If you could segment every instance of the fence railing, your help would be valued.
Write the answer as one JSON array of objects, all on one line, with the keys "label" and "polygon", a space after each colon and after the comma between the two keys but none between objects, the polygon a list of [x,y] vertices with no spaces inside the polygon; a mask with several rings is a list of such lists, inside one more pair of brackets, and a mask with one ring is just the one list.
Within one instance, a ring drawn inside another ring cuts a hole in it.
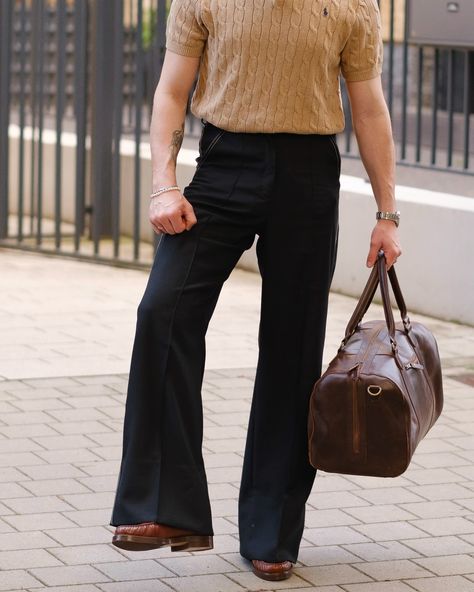
[{"label": "fence railing", "polygon": [[[165,29],[170,0],[0,0],[0,244],[127,265],[149,265],[157,240],[150,229],[142,203],[148,189],[149,163],[142,158],[147,142],[153,93],[158,81],[165,50]],[[407,7],[402,0],[380,0],[385,26],[385,63],[383,81],[394,128],[399,164],[474,175],[473,165],[474,52],[467,49],[419,46],[408,43]],[[339,141],[343,155],[357,156],[346,95],[343,89],[347,126]],[[191,113],[187,114],[186,133],[195,137],[201,128]]]},{"label": "fence railing", "polygon": [[[470,48],[409,44],[409,5],[411,0],[378,0],[387,25],[385,33],[383,82],[386,97],[391,116],[394,135],[397,147],[398,164],[456,172],[473,175],[474,131],[471,123],[474,112],[474,37]],[[344,134],[343,151],[349,156],[358,154],[353,135],[347,94],[343,91],[343,99],[348,122]],[[402,32],[396,35],[396,23]]]}]

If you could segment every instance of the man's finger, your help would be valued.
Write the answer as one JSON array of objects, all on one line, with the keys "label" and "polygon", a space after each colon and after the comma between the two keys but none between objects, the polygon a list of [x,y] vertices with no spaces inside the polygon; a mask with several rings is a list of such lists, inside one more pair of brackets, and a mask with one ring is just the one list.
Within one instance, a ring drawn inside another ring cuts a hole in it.
[{"label": "man's finger", "polygon": [[169,217],[168,219],[172,227],[173,227],[174,233],[180,233],[185,230],[185,225],[181,217],[181,214],[178,212]]},{"label": "man's finger", "polygon": [[175,232],[168,218],[161,217],[160,219],[160,223],[161,225],[164,229],[167,234],[175,234]]},{"label": "man's finger", "polygon": [[187,230],[191,230],[189,229],[197,223],[197,218],[194,211],[193,207],[190,204],[185,207],[183,216],[186,229]]},{"label": "man's finger", "polygon": [[371,245],[367,259],[366,263],[367,267],[373,267],[377,259],[378,249],[379,251],[379,246],[377,245],[371,244]]},{"label": "man's finger", "polygon": [[168,233],[168,229],[162,217],[156,216],[152,216],[150,219],[151,225],[152,223],[153,228],[160,232],[164,233]]},{"label": "man's finger", "polygon": [[154,217],[150,217],[150,222],[155,232],[163,232],[163,230],[160,224]]},{"label": "man's finger", "polygon": [[397,262],[397,261],[399,254],[400,253],[394,252],[386,256],[387,262],[387,267],[388,269]]}]

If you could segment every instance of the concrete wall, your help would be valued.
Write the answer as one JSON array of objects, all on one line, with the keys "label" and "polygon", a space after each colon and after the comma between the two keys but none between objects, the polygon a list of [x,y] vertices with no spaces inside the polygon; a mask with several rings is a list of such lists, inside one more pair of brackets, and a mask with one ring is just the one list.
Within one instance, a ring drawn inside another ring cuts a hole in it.
[{"label": "concrete wall", "polygon": [[[474,249],[474,199],[433,191],[397,186],[397,197],[402,215],[400,231],[404,252],[397,265],[397,271],[410,310],[449,320],[453,320],[474,325],[474,276],[471,259]],[[369,184],[357,177],[343,175],[341,179],[340,234],[338,258],[333,285],[335,291],[355,296],[360,294],[369,273],[365,265],[370,233],[373,226],[376,207]],[[133,227],[133,172],[134,142],[123,140],[121,146],[122,160],[121,233],[131,236]],[[74,153],[75,138],[73,134],[63,134],[63,221],[73,223]],[[141,228],[141,239],[151,242],[153,235],[148,219],[149,190],[151,186],[150,147],[144,142],[141,148],[142,163]],[[179,154],[177,173],[179,186],[184,187],[191,181],[195,166],[196,150],[182,148]],[[44,180],[44,217],[54,217],[54,168],[46,168]],[[11,196],[17,195],[17,176],[18,130],[11,126],[10,131],[12,173],[10,182]],[[44,158],[46,163],[53,162],[55,135],[53,131],[44,135]],[[254,246],[242,255],[238,266],[258,271]],[[25,142],[26,154],[30,152],[31,133]],[[16,203],[11,204],[11,212],[16,213]],[[25,170],[29,171],[28,161]]]},{"label": "concrete wall", "polygon": [[[409,310],[448,320],[474,325],[474,274],[471,258],[474,251],[474,199],[455,195],[401,186],[397,186],[397,199],[402,215],[400,234],[403,251],[396,268]],[[341,176],[340,224],[340,234],[337,264],[332,286],[334,291],[358,297],[366,282],[369,272],[365,265],[369,244],[370,233],[373,228],[376,208],[369,184],[357,177]],[[241,265],[248,269],[258,270],[253,247],[241,260]]]},{"label": "concrete wall", "polygon": [[[121,140],[121,186],[120,207],[121,217],[120,226],[122,234],[130,236],[133,234],[134,214],[134,158],[135,143],[129,140]],[[70,223],[74,223],[75,165],[76,135],[65,131],[62,135],[62,221]],[[43,217],[54,218],[55,147],[57,134],[52,130],[43,130],[43,160],[44,164],[43,183]],[[140,148],[141,160],[140,172],[141,178],[140,222],[140,236],[142,241],[153,242],[153,231],[148,220],[148,208],[151,183],[150,150],[148,143],[143,143]],[[15,125],[9,125],[10,143],[10,176],[9,180],[10,212],[15,215],[18,211],[18,204],[19,128]],[[29,195],[31,179],[31,159],[32,129],[27,127],[24,134],[24,162],[23,175],[25,186],[25,194],[24,211],[26,215],[30,213]],[[185,178],[179,180],[187,182],[192,175],[192,167],[185,167]],[[86,196],[89,192],[89,166],[86,166]],[[89,159],[89,142],[86,142],[86,159]],[[37,134],[34,141],[37,145]]]},{"label": "concrete wall", "polygon": [[[407,187],[398,186],[396,194],[399,207],[402,213],[400,232],[403,254],[396,266],[400,281],[409,309],[445,319],[474,324],[474,274],[470,258],[474,250],[474,199]],[[345,177],[342,184],[341,207],[341,235],[338,262],[333,284],[334,290],[357,296],[362,288],[368,273],[364,267],[370,233],[373,226],[375,207],[369,184],[353,177]]]}]

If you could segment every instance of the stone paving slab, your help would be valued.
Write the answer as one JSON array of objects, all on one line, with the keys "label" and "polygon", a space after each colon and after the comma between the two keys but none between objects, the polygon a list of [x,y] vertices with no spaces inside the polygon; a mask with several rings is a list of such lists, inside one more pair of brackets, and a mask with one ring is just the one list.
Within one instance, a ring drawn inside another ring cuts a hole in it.
[{"label": "stone paving slab", "polygon": [[[0,337],[0,592],[32,591],[67,592],[237,592],[245,590],[304,590],[308,592],[474,592],[474,388],[471,378],[474,372],[474,329],[413,315],[435,331],[443,358],[446,398],[444,414],[419,447],[407,472],[394,480],[319,473],[308,501],[306,528],[294,577],[276,584],[256,579],[238,552],[237,501],[244,442],[255,369],[260,278],[237,269],[225,286],[211,325],[203,394],[205,421],[204,455],[209,479],[216,535],[214,550],[201,553],[172,553],[167,549],[138,553],[121,551],[109,545],[112,529],[108,524],[119,465],[122,421],[130,350],[137,303],[146,280],[146,273],[0,250],[3,283],[0,287],[0,319],[5,330]],[[333,293],[331,299],[325,360],[331,359],[356,301]],[[91,339],[97,343],[92,356],[84,355]],[[382,313],[377,305],[370,312],[372,318]]]}]

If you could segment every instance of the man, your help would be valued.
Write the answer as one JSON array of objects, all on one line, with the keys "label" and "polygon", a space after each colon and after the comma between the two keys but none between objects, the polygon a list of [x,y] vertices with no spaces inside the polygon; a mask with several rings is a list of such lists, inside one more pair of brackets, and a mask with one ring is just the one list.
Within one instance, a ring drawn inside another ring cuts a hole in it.
[{"label": "man", "polygon": [[[163,233],[145,292],[139,306],[126,406],[123,458],[111,524],[117,527],[113,543],[122,548],[140,550],[170,545],[173,551],[212,549],[212,520],[202,453],[202,411],[200,391],[204,371],[206,330],[223,284],[240,257],[258,234],[257,253],[262,280],[259,355],[239,498],[240,551],[260,578],[275,580],[289,577],[297,557],[304,526],[305,503],[316,475],[308,460],[306,430],[309,398],[313,384],[320,375],[329,289],[336,260],[340,157],[334,135],[344,128],[339,85],[340,72],[345,77],[350,97],[354,127],[378,207],[378,219],[372,233],[367,265],[372,267],[382,247],[390,267],[400,254],[394,193],[394,150],[389,117],[381,88],[382,45],[377,0],[173,0],[167,24],[167,53],[155,96],[151,132],[153,183],[149,217],[155,231]],[[195,175],[183,192],[176,185],[176,158],[182,142],[187,99],[197,73],[198,79],[190,108],[204,123]]]}]

